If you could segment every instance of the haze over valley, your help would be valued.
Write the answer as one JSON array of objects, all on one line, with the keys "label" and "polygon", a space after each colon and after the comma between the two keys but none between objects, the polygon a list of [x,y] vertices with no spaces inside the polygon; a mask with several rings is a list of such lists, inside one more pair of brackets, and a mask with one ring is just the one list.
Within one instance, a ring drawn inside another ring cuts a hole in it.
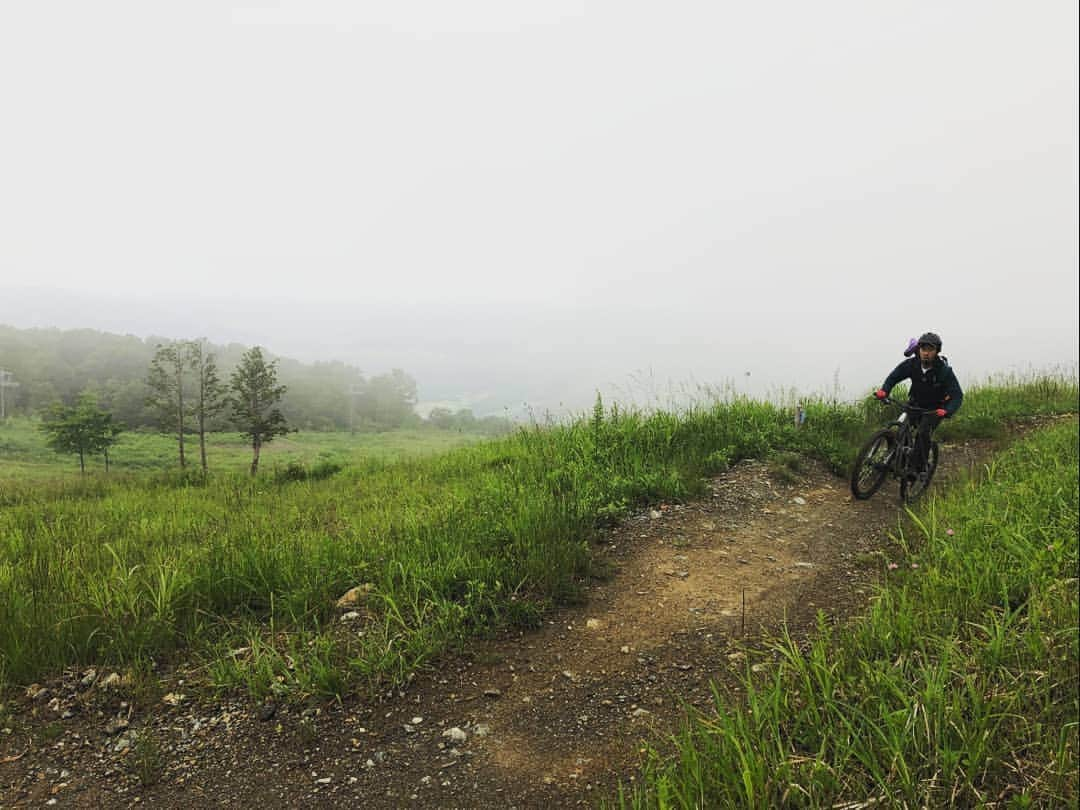
[{"label": "haze over valley", "polygon": [[596,395],[649,402],[700,384],[762,396],[787,388],[857,397],[882,380],[912,335],[937,330],[962,381],[1031,368],[1075,368],[1078,356],[1077,10],[1072,4],[953,3],[883,8],[852,2],[767,9],[690,4],[660,12],[651,4],[554,2],[531,8],[484,2],[376,8],[327,1],[259,6],[195,2],[176,15],[123,3],[67,4],[61,17],[26,4],[0,10],[0,75],[6,76],[6,126],[0,141],[0,323],[254,345],[304,361],[341,361],[374,375],[402,367],[416,378],[421,402],[451,402],[494,413],[588,408]]}]

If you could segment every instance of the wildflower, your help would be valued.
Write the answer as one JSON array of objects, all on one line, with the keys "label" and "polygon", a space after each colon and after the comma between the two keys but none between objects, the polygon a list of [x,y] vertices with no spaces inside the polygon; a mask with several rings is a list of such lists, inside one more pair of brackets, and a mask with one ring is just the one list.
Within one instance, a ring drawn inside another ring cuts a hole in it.
[{"label": "wildflower", "polygon": [[911,563],[911,568],[913,569],[917,569],[919,568],[919,564],[917,563]]},{"label": "wildflower", "polygon": [[946,530],[946,535],[950,537],[954,536],[955,533],[953,529],[950,528]]},{"label": "wildflower", "polygon": [[887,567],[889,571],[890,570],[895,570],[899,568],[899,565],[896,563],[889,563]]}]

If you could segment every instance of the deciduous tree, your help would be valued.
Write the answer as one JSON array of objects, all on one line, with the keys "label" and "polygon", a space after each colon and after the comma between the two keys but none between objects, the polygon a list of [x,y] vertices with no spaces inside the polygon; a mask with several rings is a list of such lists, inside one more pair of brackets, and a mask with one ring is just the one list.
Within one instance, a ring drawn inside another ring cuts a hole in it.
[{"label": "deciduous tree", "polygon": [[101,452],[105,455],[106,472],[109,468],[108,449],[115,443],[122,428],[113,421],[112,414],[99,409],[95,396],[83,393],[76,406],[72,407],[56,404],[45,413],[40,429],[45,435],[48,446],[57,452],[78,454],[81,474],[85,475],[85,455]]},{"label": "deciduous tree", "polygon": [[234,419],[239,430],[252,441],[253,457],[250,471],[253,476],[257,473],[261,447],[278,436],[288,433],[289,428],[277,405],[287,388],[277,383],[276,361],[266,362],[260,347],[256,346],[245,353],[231,377],[232,396],[231,401]]}]

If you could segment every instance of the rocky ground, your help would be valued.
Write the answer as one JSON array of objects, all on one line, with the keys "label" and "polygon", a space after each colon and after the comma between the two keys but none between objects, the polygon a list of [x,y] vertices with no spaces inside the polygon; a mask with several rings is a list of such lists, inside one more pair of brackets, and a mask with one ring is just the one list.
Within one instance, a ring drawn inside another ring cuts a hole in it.
[{"label": "rocky ground", "polygon": [[[188,694],[183,668],[161,673],[164,690],[148,696],[113,672],[70,672],[61,679],[32,687],[0,711],[0,806],[132,807],[234,807],[339,806],[445,808],[589,806],[636,781],[646,745],[664,747],[664,735],[677,729],[689,706],[709,705],[713,681],[737,689],[736,673],[771,663],[756,641],[786,620],[794,635],[808,632],[819,610],[837,619],[863,608],[890,562],[905,565],[889,536],[902,518],[893,481],[869,502],[852,501],[845,482],[809,461],[788,468],[749,460],[711,481],[707,498],[691,503],[659,505],[607,531],[595,550],[607,575],[589,588],[586,602],[549,615],[541,629],[482,640],[420,673],[402,691],[303,710],[254,704],[243,698],[211,701]],[[987,454],[986,442],[945,446],[939,487]]]}]

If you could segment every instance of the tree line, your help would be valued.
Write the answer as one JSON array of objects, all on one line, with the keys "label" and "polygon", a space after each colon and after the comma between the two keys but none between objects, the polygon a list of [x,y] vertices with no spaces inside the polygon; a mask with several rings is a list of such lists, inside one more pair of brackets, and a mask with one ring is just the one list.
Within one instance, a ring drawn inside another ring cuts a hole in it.
[{"label": "tree line", "polygon": [[[156,429],[161,420],[160,407],[154,403],[146,370],[156,356],[158,346],[169,346],[179,341],[153,337],[145,339],[90,330],[22,329],[0,325],[0,364],[19,385],[6,390],[7,413],[29,415],[42,412],[58,401],[74,406],[84,391],[95,395],[100,406],[128,429]],[[291,358],[274,358],[281,383],[286,387],[279,408],[290,425],[303,430],[387,430],[421,423],[414,410],[417,398],[416,381],[401,369],[366,377],[358,368],[341,362],[302,363]],[[238,366],[248,348],[239,344],[216,345],[200,340],[203,353],[213,353],[218,368],[230,370]],[[226,412],[207,413],[206,431],[227,429]]]}]

